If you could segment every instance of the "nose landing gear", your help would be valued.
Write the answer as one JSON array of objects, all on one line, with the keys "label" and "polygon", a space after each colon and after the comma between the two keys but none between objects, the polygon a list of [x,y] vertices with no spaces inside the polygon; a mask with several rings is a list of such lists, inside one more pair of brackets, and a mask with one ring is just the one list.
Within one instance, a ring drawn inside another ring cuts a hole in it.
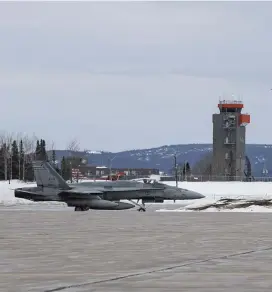
[{"label": "nose landing gear", "polygon": [[137,210],[137,211],[142,212],[146,212],[146,208],[144,203],[140,204],[139,203],[138,204],[139,200],[137,200],[137,203],[132,200],[128,200],[133,204],[134,204],[134,205],[139,207]]}]

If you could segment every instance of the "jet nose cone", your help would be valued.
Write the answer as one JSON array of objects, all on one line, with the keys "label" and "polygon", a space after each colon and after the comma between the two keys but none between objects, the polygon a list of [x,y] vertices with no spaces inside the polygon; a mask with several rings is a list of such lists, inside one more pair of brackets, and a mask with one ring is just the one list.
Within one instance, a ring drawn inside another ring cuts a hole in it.
[{"label": "jet nose cone", "polygon": [[189,195],[191,199],[200,199],[205,198],[205,196],[199,193],[191,191]]}]

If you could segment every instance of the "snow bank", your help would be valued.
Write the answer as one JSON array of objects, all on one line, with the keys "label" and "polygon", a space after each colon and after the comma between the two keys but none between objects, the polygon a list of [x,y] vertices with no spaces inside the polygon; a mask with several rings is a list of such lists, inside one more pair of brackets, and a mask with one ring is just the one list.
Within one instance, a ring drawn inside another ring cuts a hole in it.
[{"label": "snow bank", "polygon": [[[249,206],[251,207],[244,208],[226,209],[209,208],[198,212],[248,212],[261,213],[265,212],[269,213],[272,212],[272,208],[268,208],[263,206]],[[185,208],[179,208],[177,209],[172,210],[168,209],[161,209],[155,211],[157,212],[197,212],[193,210],[189,210]]]},{"label": "snow bank", "polygon": [[19,205],[63,205],[67,206],[63,203],[55,202],[33,202],[28,200],[17,198],[15,198],[14,193],[14,189],[17,188],[29,186],[29,187],[36,186],[36,183],[26,183],[16,180],[11,180],[9,184],[9,181],[1,181],[0,184],[0,205],[8,206]]},{"label": "snow bank", "polygon": [[[221,208],[213,207],[214,204],[218,203],[218,201],[224,198],[237,199],[241,202],[247,202],[250,200],[257,200],[256,204],[259,204],[258,200],[272,199],[272,182],[179,182],[178,187],[183,188],[198,192],[206,196],[205,198],[197,200],[187,200],[182,202],[185,206],[172,210],[165,208],[157,210],[157,212],[190,212],[201,211],[198,209],[202,209],[201,212],[272,212],[272,208],[269,206],[264,206],[252,205],[248,207],[244,208],[232,208],[231,204],[225,208]],[[175,182],[164,182],[169,185],[175,186]],[[166,203],[174,203],[170,201]]]},{"label": "snow bank", "polygon": [[[272,196],[272,182],[241,182],[236,182],[179,182],[178,187],[183,188],[198,192],[206,196],[206,198],[212,199],[229,198],[239,198],[258,197]],[[166,184],[173,186],[175,186],[175,182],[163,182]]]}]

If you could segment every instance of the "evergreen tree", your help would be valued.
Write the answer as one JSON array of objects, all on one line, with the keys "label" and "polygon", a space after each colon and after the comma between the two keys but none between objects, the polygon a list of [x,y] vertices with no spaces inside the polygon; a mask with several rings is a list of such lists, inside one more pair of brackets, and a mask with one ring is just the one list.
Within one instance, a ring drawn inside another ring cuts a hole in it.
[{"label": "evergreen tree", "polygon": [[9,153],[9,144],[8,146],[5,142],[2,146],[3,160],[3,164],[4,164],[3,168],[4,176],[4,180],[8,180],[8,176],[9,176],[8,174],[10,173],[8,167],[9,169],[9,157],[10,159],[9,155],[10,151]]},{"label": "evergreen tree", "polygon": [[65,157],[63,156],[61,163],[61,174],[64,179],[65,180],[69,180],[71,175],[71,172],[70,165],[67,161]]},{"label": "evergreen tree", "polygon": [[23,146],[23,142],[24,141],[20,140],[19,151],[19,179],[22,180],[24,179],[25,163],[25,159],[24,161],[25,155]]},{"label": "evergreen tree", "polygon": [[44,154],[45,148],[44,141],[42,138],[40,141],[40,158],[41,160],[45,160],[45,155]]},{"label": "evergreen tree", "polygon": [[186,173],[187,175],[191,175],[191,170],[189,162],[187,162],[186,165]]},{"label": "evergreen tree", "polygon": [[41,146],[39,140],[37,140],[36,149],[35,153],[36,155],[36,160],[40,160],[41,152]]},{"label": "evergreen tree", "polygon": [[56,166],[56,155],[55,150],[52,150],[52,153],[51,160],[54,166]]},{"label": "evergreen tree", "polygon": [[0,180],[4,180],[5,178],[5,167],[4,158],[5,152],[4,154],[5,148],[4,150],[4,146],[3,144],[0,148]]},{"label": "evergreen tree", "polygon": [[36,159],[39,160],[48,161],[47,157],[46,148],[45,140],[41,139],[39,140],[41,141],[37,141],[36,152]]},{"label": "evergreen tree", "polygon": [[56,170],[58,174],[61,174],[61,170],[60,170],[58,165],[55,166],[55,170]]},{"label": "evergreen tree", "polygon": [[18,179],[19,177],[19,151],[18,146],[16,141],[14,140],[11,147],[11,168],[12,179]]},{"label": "evergreen tree", "polygon": [[186,176],[190,175],[191,173],[190,165],[189,162],[185,162],[187,163],[184,163],[183,168],[183,175]]},{"label": "evergreen tree", "polygon": [[63,155],[61,162],[61,174],[64,179],[64,175],[66,168],[66,161],[64,156]]},{"label": "evergreen tree", "polygon": [[186,174],[186,168],[184,163],[182,172],[183,176]]},{"label": "evergreen tree", "polygon": [[48,161],[48,159],[46,149],[46,144],[45,140],[42,139],[41,142],[41,148],[42,156],[42,160],[47,161]]},{"label": "evergreen tree", "polygon": [[60,175],[61,173],[61,171],[57,163],[56,162],[56,155],[55,150],[52,150],[52,153],[50,161],[55,169]]}]

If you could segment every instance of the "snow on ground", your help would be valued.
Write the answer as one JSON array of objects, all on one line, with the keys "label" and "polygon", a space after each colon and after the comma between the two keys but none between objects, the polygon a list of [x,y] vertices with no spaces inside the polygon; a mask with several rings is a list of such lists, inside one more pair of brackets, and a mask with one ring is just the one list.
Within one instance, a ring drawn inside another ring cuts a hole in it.
[{"label": "snow on ground", "polygon": [[9,184],[9,181],[0,181],[0,205],[4,206],[25,205],[51,205],[66,206],[66,204],[57,202],[33,202],[28,200],[17,198],[15,198],[14,193],[14,189],[17,188],[29,186],[29,187],[36,186],[36,183],[27,183],[16,180],[11,180]]},{"label": "snow on ground", "polygon": [[9,181],[1,181],[0,184],[0,204],[3,205],[13,205],[17,203],[21,204],[20,203],[24,204],[24,203],[28,204],[30,203],[26,201],[28,200],[19,199],[15,198],[14,195],[14,189],[17,188],[27,186],[35,186],[35,184],[25,183],[20,182],[16,180],[11,180],[9,184]]},{"label": "snow on ground", "polygon": [[[198,192],[206,196],[205,198],[197,200],[189,200],[183,202],[185,206],[172,210],[164,208],[156,211],[160,212],[173,212],[196,211],[213,212],[217,211],[226,212],[272,212],[272,208],[267,203],[267,206],[259,206],[262,202],[264,200],[272,199],[272,182],[238,182],[179,182],[178,187]],[[223,206],[214,205],[224,198],[235,199],[242,203],[253,201],[251,206],[245,207],[235,207],[233,202],[229,202]],[[169,185],[175,186],[176,182],[164,182]]]},{"label": "snow on ground", "polygon": [[[210,199],[218,199],[227,197],[228,198],[241,198],[256,197],[260,197],[272,195],[272,182],[241,182],[238,181],[234,182],[179,182],[178,187],[198,192]],[[164,182],[169,185],[175,186],[176,182]]]},{"label": "snow on ground", "polygon": [[[268,213],[272,212],[272,208],[270,208],[262,206],[256,206],[255,205],[245,208],[226,209],[219,209],[212,207],[206,209],[201,211],[202,212],[241,212],[243,213],[248,212],[252,212],[259,213],[268,212]],[[190,210],[185,207],[186,208],[179,208],[171,210],[169,209],[161,209],[155,211],[157,212],[197,212],[194,210]]]}]

